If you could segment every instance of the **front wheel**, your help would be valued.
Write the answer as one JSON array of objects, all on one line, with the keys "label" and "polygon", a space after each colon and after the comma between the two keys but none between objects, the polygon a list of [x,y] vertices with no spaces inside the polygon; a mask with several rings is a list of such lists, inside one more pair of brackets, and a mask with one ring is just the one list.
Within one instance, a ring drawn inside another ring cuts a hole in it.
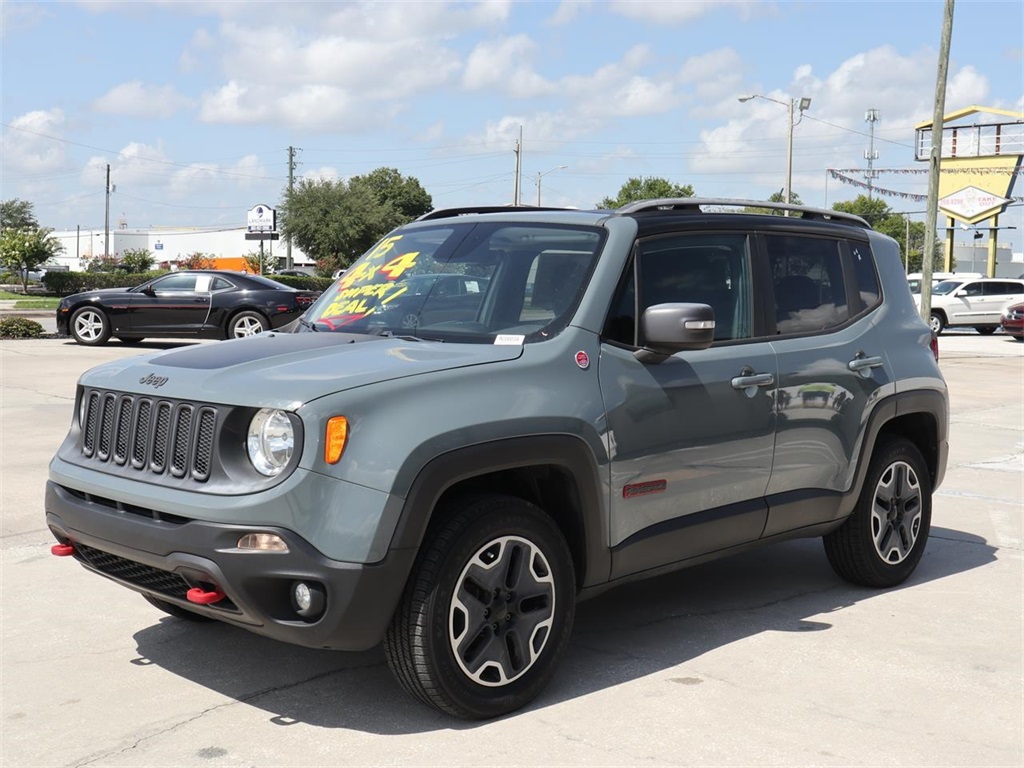
[{"label": "front wheel", "polygon": [[228,327],[228,338],[239,338],[251,336],[268,330],[269,324],[264,316],[257,312],[253,311],[243,311],[231,318]]},{"label": "front wheel", "polygon": [[522,707],[538,695],[549,680],[568,644],[575,612],[575,577],[571,556],[561,531],[543,511],[522,499],[495,495],[464,502],[425,542],[399,606],[383,641],[388,664],[401,685],[423,703],[460,718],[479,719],[499,716]]},{"label": "front wheel", "polygon": [[871,587],[890,587],[902,583],[915,569],[922,556],[930,530],[931,508],[931,478],[921,453],[907,438],[898,437],[879,442],[872,457],[860,496],[852,514],[839,528],[823,537],[826,554],[836,574],[853,583]]},{"label": "front wheel", "polygon": [[932,312],[929,319],[929,325],[934,334],[939,335],[943,332],[946,324],[944,318],[940,313]]},{"label": "front wheel", "polygon": [[77,343],[88,346],[98,346],[106,343],[111,334],[111,324],[103,310],[95,307],[88,306],[80,308],[74,312],[70,320],[70,334]]}]

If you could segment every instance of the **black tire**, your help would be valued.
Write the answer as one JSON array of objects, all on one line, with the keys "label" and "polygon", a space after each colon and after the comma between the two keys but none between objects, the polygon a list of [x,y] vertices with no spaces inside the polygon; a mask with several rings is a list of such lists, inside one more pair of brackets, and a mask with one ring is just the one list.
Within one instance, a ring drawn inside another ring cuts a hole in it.
[{"label": "black tire", "polygon": [[900,584],[911,575],[923,555],[930,529],[932,495],[931,478],[921,453],[914,444],[904,438],[887,438],[876,446],[854,511],[841,527],[823,537],[826,554],[835,572],[847,581],[868,587],[890,587]]},{"label": "black tire", "polygon": [[143,598],[152,605],[158,609],[172,616],[185,620],[197,622],[207,622],[214,621],[215,619],[189,610],[172,603],[164,601],[149,595],[143,594]]},{"label": "black tire", "polygon": [[946,321],[944,316],[939,312],[932,312],[930,316],[929,325],[936,336],[941,335],[946,326]]},{"label": "black tire", "polygon": [[976,326],[975,329],[979,334],[984,335],[990,335],[994,334],[997,328],[994,326]]},{"label": "black tire", "polygon": [[85,306],[78,309],[72,314],[69,324],[70,335],[79,344],[89,346],[98,346],[106,343],[111,335],[111,323],[103,310],[97,307]]},{"label": "black tire", "polygon": [[560,530],[541,509],[518,498],[494,495],[464,501],[424,542],[403,596],[384,638],[384,648],[389,666],[401,685],[419,700],[453,716],[471,719],[491,718],[519,709],[536,697],[547,684],[567,646],[575,613],[575,576],[571,556]]},{"label": "black tire", "polygon": [[145,339],[142,337],[114,337],[120,342],[127,345],[135,345],[140,343]]},{"label": "black tire", "polygon": [[227,329],[227,338],[241,338],[254,335],[261,333],[269,329],[270,325],[266,318],[258,312],[254,311],[243,311],[231,317]]}]

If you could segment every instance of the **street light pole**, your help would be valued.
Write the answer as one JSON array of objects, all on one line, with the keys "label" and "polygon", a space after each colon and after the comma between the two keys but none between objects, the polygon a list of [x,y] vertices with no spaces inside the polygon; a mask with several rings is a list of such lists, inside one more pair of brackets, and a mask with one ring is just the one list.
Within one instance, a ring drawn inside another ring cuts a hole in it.
[{"label": "street light pole", "polygon": [[[784,202],[788,205],[791,203],[792,191],[792,167],[793,141],[795,124],[794,121],[794,99],[788,99],[788,124],[787,147],[787,164],[786,185]],[[788,215],[788,209],[785,213]]]},{"label": "street light pole", "polygon": [[[809,108],[811,101],[809,97],[791,98],[784,102],[777,99],[759,94],[755,94],[747,96],[739,97],[739,102],[746,102],[758,98],[773,102],[788,107],[786,178],[784,196],[784,201],[788,206],[792,200],[793,145],[794,129],[801,119],[804,111]],[[799,108],[799,116],[795,116],[795,111]],[[789,215],[788,208],[783,214]]]},{"label": "street light pole", "polygon": [[536,181],[537,195],[537,206],[541,207],[541,181],[542,177],[555,171],[568,168],[568,165],[561,165],[546,171],[537,173]]}]

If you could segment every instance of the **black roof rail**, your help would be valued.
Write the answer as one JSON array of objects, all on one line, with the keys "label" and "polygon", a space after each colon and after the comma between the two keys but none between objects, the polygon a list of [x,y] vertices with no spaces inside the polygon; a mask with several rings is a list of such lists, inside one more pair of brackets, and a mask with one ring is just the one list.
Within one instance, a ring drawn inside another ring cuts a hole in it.
[{"label": "black roof rail", "polygon": [[787,211],[799,214],[799,218],[807,220],[840,221],[870,229],[868,222],[860,216],[844,212],[784,203],[750,200],[741,200],[725,198],[660,198],[633,202],[614,210],[618,214],[629,214],[664,211],[683,213],[706,213],[704,206],[756,208]]},{"label": "black roof rail", "polygon": [[560,207],[547,207],[523,205],[498,205],[494,206],[474,206],[454,208],[435,209],[418,217],[415,221],[424,221],[436,219],[447,218],[463,215],[489,213],[511,213],[523,211],[559,211],[572,210]]}]

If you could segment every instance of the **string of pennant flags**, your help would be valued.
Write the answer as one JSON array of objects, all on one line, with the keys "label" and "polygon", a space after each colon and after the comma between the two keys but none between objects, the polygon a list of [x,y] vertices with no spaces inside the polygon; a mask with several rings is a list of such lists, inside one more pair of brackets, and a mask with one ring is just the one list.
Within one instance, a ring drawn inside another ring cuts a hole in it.
[{"label": "string of pennant flags", "polygon": [[[828,169],[829,175],[842,183],[863,189],[867,189],[874,193],[906,200],[921,202],[927,200],[927,195],[903,192],[884,188],[853,178],[847,174],[864,174],[869,171],[863,169]],[[1007,170],[999,169],[940,169],[940,173],[1001,173],[1007,175],[1024,175],[1021,168]],[[929,169],[872,169],[872,173],[876,174],[885,173],[892,173],[910,175],[927,174]],[[1024,197],[1015,196],[1010,199],[1016,202],[1024,202]]]}]

